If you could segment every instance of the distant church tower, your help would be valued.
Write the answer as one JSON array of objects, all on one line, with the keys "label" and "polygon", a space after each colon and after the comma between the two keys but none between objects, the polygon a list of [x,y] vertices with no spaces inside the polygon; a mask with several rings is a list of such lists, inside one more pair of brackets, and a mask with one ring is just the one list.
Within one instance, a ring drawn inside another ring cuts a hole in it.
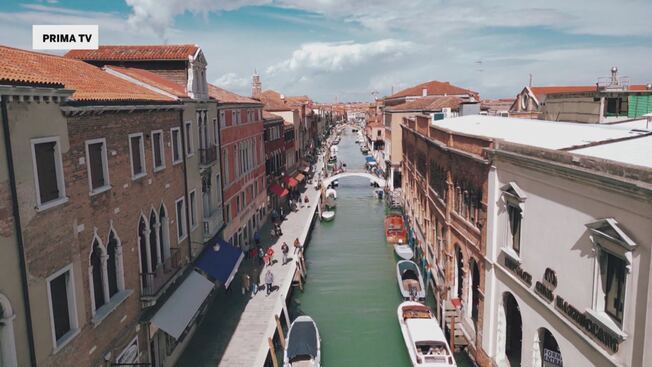
[{"label": "distant church tower", "polygon": [[259,98],[261,94],[262,90],[262,85],[260,79],[260,77],[255,70],[253,75],[252,78],[252,97],[257,98]]}]

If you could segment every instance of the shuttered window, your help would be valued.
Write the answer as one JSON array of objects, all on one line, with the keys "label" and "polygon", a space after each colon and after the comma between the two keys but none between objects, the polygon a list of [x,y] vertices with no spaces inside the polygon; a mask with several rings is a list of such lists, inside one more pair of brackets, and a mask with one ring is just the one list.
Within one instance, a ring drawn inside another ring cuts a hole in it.
[{"label": "shuttered window", "polygon": [[178,128],[175,128],[171,129],[171,141],[172,147],[173,163],[177,163],[181,161],[181,140],[180,129]]},{"label": "shuttered window", "polygon": [[108,172],[108,167],[106,151],[106,144],[104,139],[101,139],[87,142],[87,155],[90,187],[92,191],[105,187],[109,185]]},{"label": "shuttered window", "polygon": [[70,317],[69,311],[67,281],[68,273],[63,273],[50,282],[50,288],[52,303],[52,310],[54,321],[55,335],[57,340],[59,339],[71,330]]},{"label": "shuttered window", "polygon": [[144,175],[145,171],[143,159],[143,151],[144,151],[142,134],[130,136],[130,146],[132,169],[132,176],[136,177],[137,176]]},{"label": "shuttered window", "polygon": [[60,198],[60,189],[58,183],[56,156],[56,141],[35,144],[34,149],[37,171],[37,175],[40,199],[41,204]]},{"label": "shuttered window", "polygon": [[154,169],[161,169],[165,167],[164,160],[164,154],[162,138],[162,131],[156,131],[152,133],[152,145],[154,165]]}]

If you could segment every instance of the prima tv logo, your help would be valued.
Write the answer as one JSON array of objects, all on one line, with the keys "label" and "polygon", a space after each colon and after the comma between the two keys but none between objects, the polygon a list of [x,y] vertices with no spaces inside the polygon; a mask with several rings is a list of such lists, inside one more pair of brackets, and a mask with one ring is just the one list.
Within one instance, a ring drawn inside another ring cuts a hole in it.
[{"label": "prima tv logo", "polygon": [[97,49],[99,44],[99,29],[98,25],[33,25],[33,50],[53,50],[90,49]]}]

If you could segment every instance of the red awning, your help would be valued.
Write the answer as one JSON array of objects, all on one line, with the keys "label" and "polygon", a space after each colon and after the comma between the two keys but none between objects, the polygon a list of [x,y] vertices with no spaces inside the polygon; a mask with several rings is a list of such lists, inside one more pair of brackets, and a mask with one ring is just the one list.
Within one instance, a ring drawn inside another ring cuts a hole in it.
[{"label": "red awning", "polygon": [[298,185],[298,181],[292,177],[288,176],[285,176],[283,179],[284,183],[288,186],[286,187],[292,188]]},{"label": "red awning", "polygon": [[275,183],[272,183],[270,186],[270,191],[274,194],[279,197],[283,197],[287,195],[289,192],[288,190]]}]

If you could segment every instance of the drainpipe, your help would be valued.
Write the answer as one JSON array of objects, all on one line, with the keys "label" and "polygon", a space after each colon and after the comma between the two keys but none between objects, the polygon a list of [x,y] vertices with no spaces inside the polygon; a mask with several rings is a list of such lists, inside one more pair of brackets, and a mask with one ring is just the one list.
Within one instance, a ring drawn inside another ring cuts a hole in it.
[{"label": "drainpipe", "polygon": [[[220,196],[222,215],[222,225],[218,232],[222,232],[223,237],[223,231],[226,226],[226,216],[224,198],[224,180],[223,176],[224,172],[223,170],[224,164],[222,153],[222,144],[221,137],[222,139],[221,130],[221,125],[222,121],[220,119],[220,107],[219,105],[216,107],[217,119],[217,123],[218,145],[217,147],[220,166]],[[217,101],[216,104],[219,104]]]},{"label": "drainpipe", "polygon": [[23,299],[25,310],[29,352],[30,356],[30,366],[36,367],[36,357],[34,341],[34,336],[29,295],[28,282],[25,257],[24,245],[21,226],[17,191],[11,142],[7,104],[7,96],[2,94],[0,102],[1,115],[3,128],[4,140],[12,201],[12,211],[14,218],[14,225],[16,234],[18,250]]},{"label": "drainpipe", "polygon": [[[190,223],[190,204],[189,199],[188,176],[187,170],[188,171],[186,139],[186,134],[184,121],[183,114],[185,109],[181,109],[179,112],[182,142],[183,156],[184,193],[185,206],[186,216],[186,225],[188,245],[188,250],[189,262],[191,262],[193,257],[192,254],[192,240],[191,235],[192,229]],[[189,137],[192,139],[192,136]]]}]

